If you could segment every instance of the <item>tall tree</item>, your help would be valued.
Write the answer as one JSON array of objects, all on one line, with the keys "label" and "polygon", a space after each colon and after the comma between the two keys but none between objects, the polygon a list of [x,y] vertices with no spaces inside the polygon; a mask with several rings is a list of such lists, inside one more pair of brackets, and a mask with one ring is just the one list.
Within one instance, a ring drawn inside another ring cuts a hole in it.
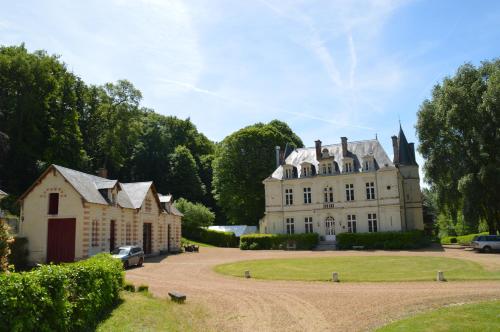
[{"label": "tall tree", "polygon": [[426,178],[437,191],[441,209],[450,213],[455,223],[460,209],[462,210],[466,225],[472,230],[476,230],[480,218],[484,218],[488,224],[490,233],[495,234],[500,228],[500,194],[497,190],[500,186],[500,60],[484,62],[477,68],[470,64],[462,65],[453,77],[446,77],[442,83],[435,86],[432,93],[432,98],[423,102],[418,113],[417,133],[421,144],[419,149],[426,161],[424,167]]},{"label": "tall tree", "polygon": [[275,168],[275,145],[284,148],[287,142],[296,147],[302,147],[303,143],[291,130],[285,123],[276,120],[266,124],[259,123],[242,129],[226,137],[217,148],[213,165],[213,182],[215,198],[229,219],[229,223],[257,225],[259,220],[263,216],[265,205],[263,180],[270,175]]},{"label": "tall tree", "polygon": [[180,197],[185,198],[190,201],[200,202],[203,198],[205,193],[205,189],[198,174],[197,166],[195,160],[190,151],[187,147],[180,145],[175,148],[174,152],[170,157],[170,183],[171,193],[176,197]]}]

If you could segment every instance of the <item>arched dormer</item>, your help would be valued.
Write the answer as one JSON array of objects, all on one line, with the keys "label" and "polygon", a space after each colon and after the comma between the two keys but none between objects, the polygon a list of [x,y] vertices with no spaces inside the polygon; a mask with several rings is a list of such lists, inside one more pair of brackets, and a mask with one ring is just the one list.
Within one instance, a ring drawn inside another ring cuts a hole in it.
[{"label": "arched dormer", "polygon": [[355,171],[353,158],[349,157],[344,157],[342,160],[342,173],[351,173]]},{"label": "arched dormer", "polygon": [[283,165],[283,179],[290,179],[297,178],[298,176],[297,168],[292,165]]},{"label": "arched dormer", "polygon": [[316,169],[314,165],[308,162],[303,162],[301,165],[301,172],[300,177],[310,177],[316,175]]},{"label": "arched dormer", "polygon": [[367,172],[375,170],[375,166],[373,154],[370,154],[366,155],[362,158],[363,162],[362,166],[363,172]]}]

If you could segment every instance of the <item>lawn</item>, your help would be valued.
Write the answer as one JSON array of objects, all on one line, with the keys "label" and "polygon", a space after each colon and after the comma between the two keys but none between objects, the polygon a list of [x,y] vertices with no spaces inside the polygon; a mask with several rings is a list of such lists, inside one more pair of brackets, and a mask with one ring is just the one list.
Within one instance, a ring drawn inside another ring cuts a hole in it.
[{"label": "lawn", "polygon": [[192,240],[182,237],[182,244],[186,244],[197,245],[200,247],[216,247],[210,244],[200,242]]},{"label": "lawn", "polygon": [[245,270],[250,270],[252,278],[272,280],[291,280],[324,281],[331,280],[333,272],[339,272],[340,281],[365,282],[392,281],[419,281],[434,280],[438,270],[443,271],[447,280],[500,280],[500,270],[494,271],[487,271],[479,264],[471,261],[451,258],[412,256],[350,256],[348,257],[302,258],[286,259],[274,259],[243,261],[215,266],[215,271],[222,274],[243,277]]},{"label": "lawn", "polygon": [[416,315],[387,325],[377,330],[377,332],[412,331],[424,331],[435,332],[444,331],[491,332],[500,330],[500,301],[493,301],[476,304],[458,305],[450,306],[426,313]]},{"label": "lawn", "polygon": [[207,331],[205,320],[207,316],[206,312],[202,308],[188,302],[182,305],[174,303],[169,300],[155,298],[146,293],[138,293],[122,292],[122,303],[113,310],[108,318],[99,324],[96,331],[100,332],[113,331],[139,331],[143,332],[150,331]]}]

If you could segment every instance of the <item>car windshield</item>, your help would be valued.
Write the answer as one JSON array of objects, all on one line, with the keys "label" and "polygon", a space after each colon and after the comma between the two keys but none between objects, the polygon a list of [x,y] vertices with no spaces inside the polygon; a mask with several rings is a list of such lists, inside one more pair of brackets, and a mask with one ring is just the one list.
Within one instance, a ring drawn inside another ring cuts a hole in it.
[{"label": "car windshield", "polygon": [[112,254],[117,255],[127,255],[129,253],[130,249],[128,248],[116,248],[112,253]]}]

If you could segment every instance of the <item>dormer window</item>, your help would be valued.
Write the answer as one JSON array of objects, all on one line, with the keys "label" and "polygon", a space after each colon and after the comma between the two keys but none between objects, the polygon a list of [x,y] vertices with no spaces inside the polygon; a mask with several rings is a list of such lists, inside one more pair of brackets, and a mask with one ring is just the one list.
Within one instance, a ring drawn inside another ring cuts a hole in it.
[{"label": "dormer window", "polygon": [[353,172],[353,163],[350,161],[348,161],[344,163],[344,171],[345,173],[349,173]]},{"label": "dormer window", "polygon": [[323,175],[329,175],[333,174],[333,164],[330,162],[325,162],[321,164],[321,170]]},{"label": "dormer window", "polygon": [[311,167],[310,165],[303,165],[302,168],[302,177],[307,177],[312,176],[312,172]]},{"label": "dormer window", "polygon": [[326,148],[322,150],[322,158],[329,158],[330,156],[329,152],[327,148]]},{"label": "dormer window", "polygon": [[290,168],[285,168],[285,178],[288,179],[293,178],[293,170]]},{"label": "dormer window", "polygon": [[363,171],[370,171],[374,169],[374,160],[372,155],[368,155],[364,157],[363,158]]}]

